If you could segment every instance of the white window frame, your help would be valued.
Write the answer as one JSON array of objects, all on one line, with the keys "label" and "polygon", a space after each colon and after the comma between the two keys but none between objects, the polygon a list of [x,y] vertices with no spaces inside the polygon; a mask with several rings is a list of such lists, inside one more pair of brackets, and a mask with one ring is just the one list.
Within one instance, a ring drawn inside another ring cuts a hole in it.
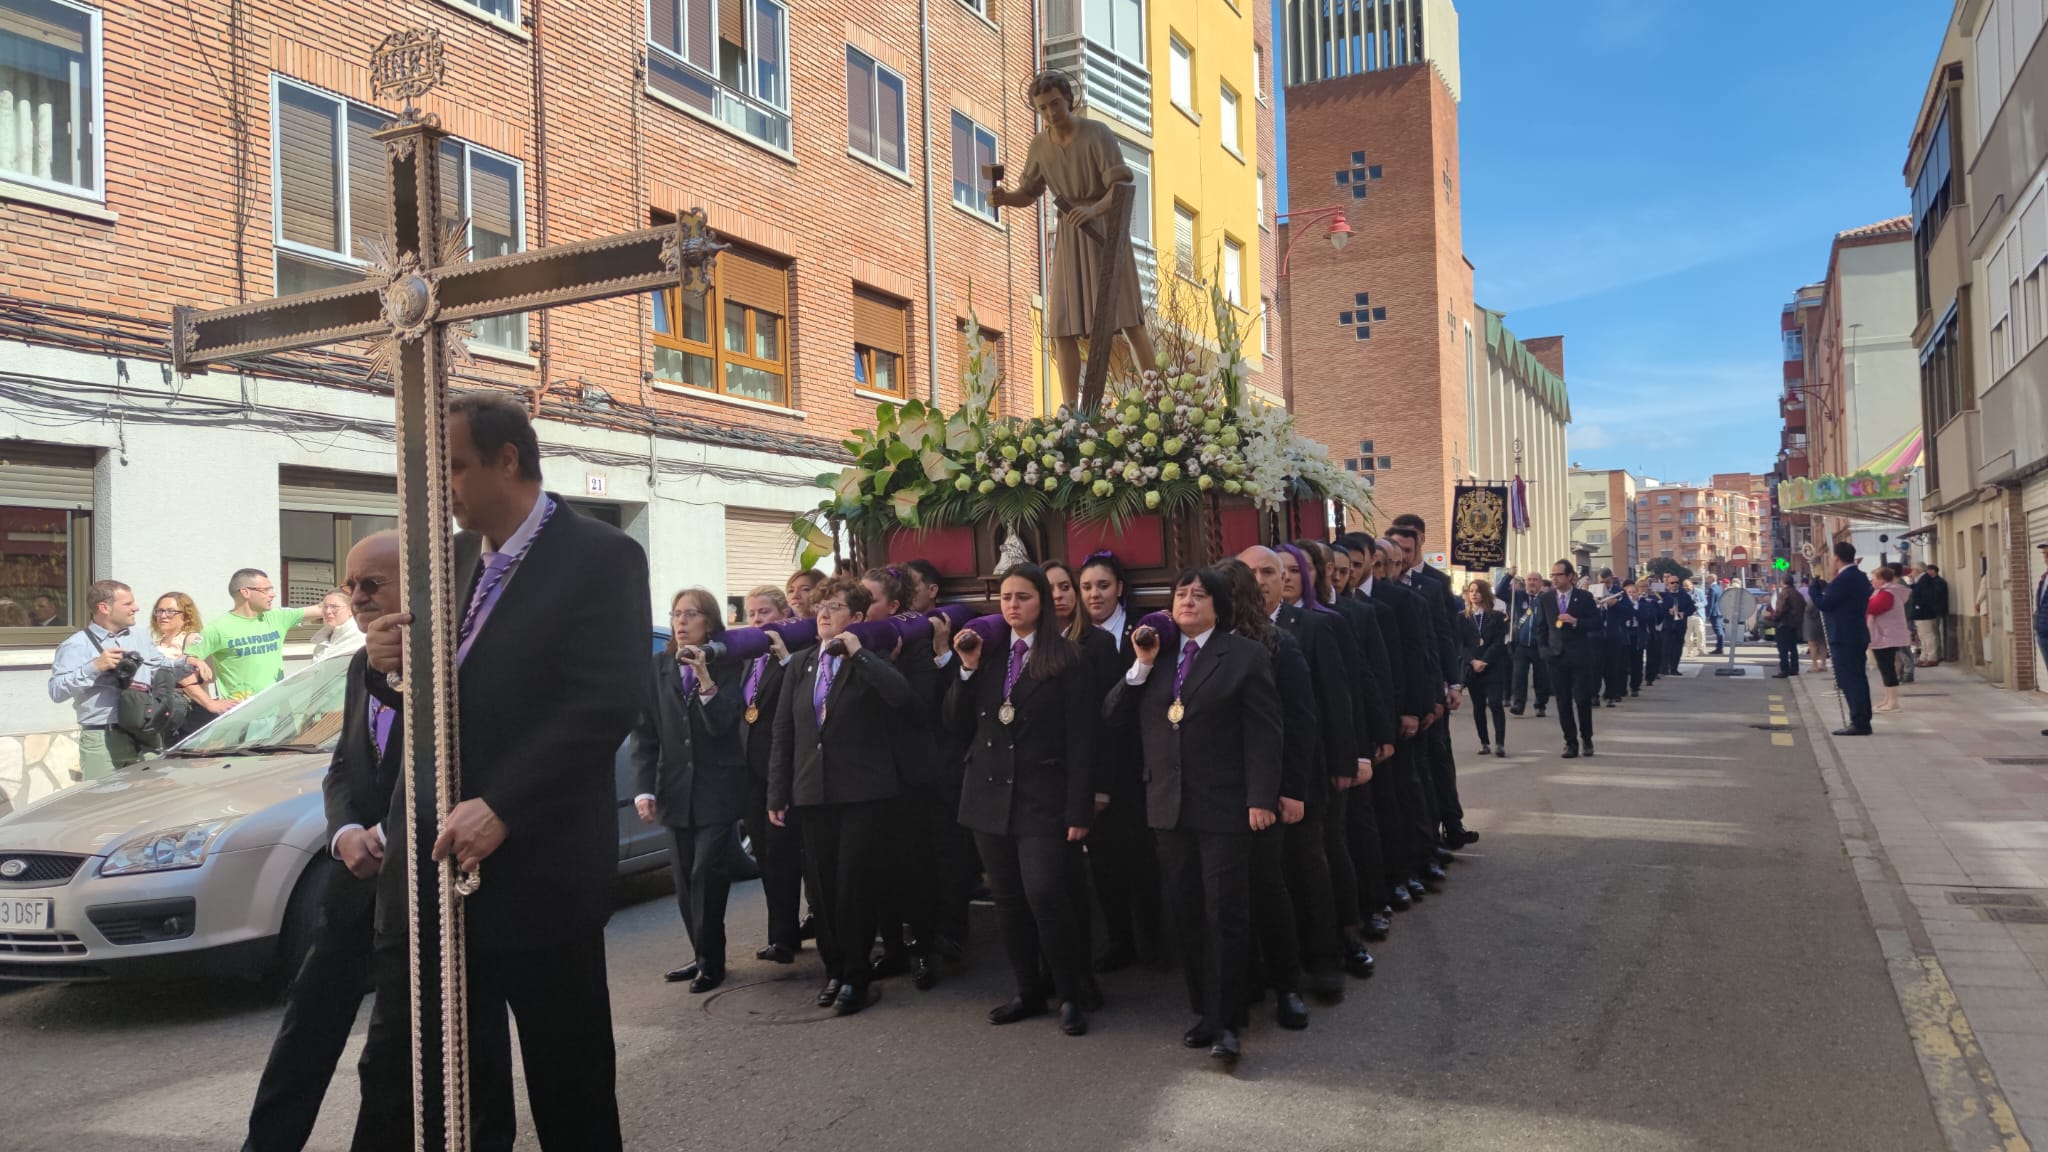
[{"label": "white window frame", "polygon": [[[991,141],[990,153],[997,163],[1001,163],[1000,136],[996,131],[982,124],[960,109],[954,108],[949,110],[948,131],[949,149],[957,153],[957,146],[953,144],[953,116],[969,126],[969,142],[971,147],[978,139],[978,134],[985,134]],[[962,203],[956,195],[949,199],[955,207],[977,218],[993,224],[1000,224],[993,204],[985,211],[973,204]],[[980,176],[978,162],[970,161],[976,179]],[[958,159],[949,155],[949,170],[948,175],[950,184],[950,163],[956,163]]]},{"label": "white window frame", "polygon": [[[352,249],[354,234],[347,163],[348,147],[348,112],[352,109],[387,118],[391,114],[280,73],[272,73],[270,91],[271,137],[271,196],[273,207],[273,291],[278,277],[274,252],[282,252],[341,268],[362,269],[369,264],[349,251],[338,253],[282,237],[283,194],[281,137],[277,130],[281,91],[286,87],[334,103],[340,130],[336,138],[337,153],[333,158],[336,170],[341,242]],[[446,141],[462,149],[459,208],[466,226],[465,245],[474,241],[474,224],[470,211],[472,153],[479,153],[513,167],[517,181],[510,200],[517,221],[517,253],[528,250],[523,161],[450,135]],[[524,358],[527,348],[510,349],[472,339],[471,348],[488,354],[501,353]]]},{"label": "white window frame", "polygon": [[1268,95],[1266,89],[1265,71],[1267,51],[1264,45],[1255,42],[1253,46],[1253,68],[1252,72],[1254,97],[1261,104],[1268,103]]},{"label": "white window frame", "polygon": [[[789,7],[781,0],[741,0],[745,5],[745,16],[748,26],[744,31],[749,91],[740,95],[790,116],[794,82],[789,63],[792,28]],[[754,25],[758,15],[755,9],[756,4],[765,4],[779,11],[781,18],[780,52],[779,63],[784,88],[781,104],[760,96],[761,80],[759,73],[760,54],[754,43]],[[717,38],[717,3],[711,5],[713,20],[713,40],[715,53]]]},{"label": "white window frame", "polygon": [[1243,161],[1241,97],[1227,82],[1219,82],[1219,131],[1224,148],[1239,160]]},{"label": "white window frame", "polygon": [[1270,230],[1270,225],[1265,208],[1266,172],[1262,168],[1256,172],[1256,212],[1257,222],[1262,230]]},{"label": "white window frame", "polygon": [[1243,309],[1244,244],[1226,234],[1220,259],[1221,266],[1218,270],[1218,277],[1223,283],[1223,294],[1227,302],[1238,308]]},{"label": "white window frame", "polygon": [[[1200,229],[1199,214],[1176,201],[1174,206],[1175,224],[1174,247],[1174,273],[1189,280],[1197,280],[1199,275],[1199,257]],[[1178,225],[1182,216],[1188,220],[1190,237],[1188,262],[1184,265],[1180,259],[1179,230]]]},{"label": "white window frame", "polygon": [[[47,0],[53,5],[87,16],[92,92],[87,127],[91,137],[89,156],[74,157],[74,161],[90,160],[92,183],[90,187],[58,182],[11,171],[0,171],[0,188],[10,184],[50,192],[61,196],[105,204],[104,100],[105,70],[102,15],[100,10],[66,0]],[[81,106],[74,86],[71,111],[75,121],[89,112]]]},{"label": "white window frame", "polygon": [[[719,72],[720,14],[715,0],[708,7],[711,58],[708,68],[688,59],[675,50],[652,40],[652,7],[658,3],[677,7],[677,26],[685,46],[689,39],[687,9],[682,0],[645,0],[641,41],[649,54],[658,53],[662,65],[685,72],[711,87],[718,99],[709,113],[691,106],[654,86],[651,74],[643,80],[646,90],[659,100],[781,156],[794,159],[794,81],[790,63],[792,28],[790,8],[783,0],[759,0],[780,12],[781,22],[779,65],[784,87],[780,104],[760,97],[759,55],[755,48],[755,0],[741,0],[745,26],[741,30],[745,63],[745,84],[742,90],[727,83]],[[784,119],[783,132],[789,142],[783,145],[754,133],[723,114],[721,101],[728,97],[744,105],[756,106]]]},{"label": "white window frame", "polygon": [[1134,174],[1131,227],[1133,241],[1157,253],[1153,224],[1152,152],[1134,145],[1124,144],[1123,154],[1126,165]]},{"label": "white window frame", "polygon": [[[875,117],[875,138],[878,148],[873,156],[853,147],[850,137],[848,145],[850,152],[889,171],[908,176],[909,144],[907,114],[909,92],[906,80],[901,74],[858,46],[848,43],[845,48],[849,54],[858,54],[871,65],[873,79],[870,84],[869,105]],[[884,72],[895,79],[899,87],[899,137],[902,165],[892,165],[880,156],[881,128],[880,100],[881,76]],[[850,60],[847,81],[851,84]],[[848,114],[850,121],[851,109],[849,105]]]},{"label": "white window frame", "polygon": [[[1073,0],[1076,25],[1084,38],[1120,58],[1142,68],[1146,62],[1145,30],[1146,26],[1146,0],[1107,0],[1109,9],[1108,27],[1097,30],[1088,19],[1087,0]],[[1137,10],[1135,44],[1127,46],[1121,43],[1116,33],[1116,16],[1118,7],[1125,2],[1135,3]]]},{"label": "white window frame", "polygon": [[523,36],[527,34],[521,24],[523,14],[520,0],[509,0],[511,7],[510,17],[501,16],[488,10],[475,0],[441,0],[445,4],[473,15],[497,27]]},{"label": "white window frame", "polygon": [[1169,100],[1177,107],[1191,116],[1197,115],[1192,103],[1194,70],[1193,65],[1194,49],[1173,32],[1169,32]]}]

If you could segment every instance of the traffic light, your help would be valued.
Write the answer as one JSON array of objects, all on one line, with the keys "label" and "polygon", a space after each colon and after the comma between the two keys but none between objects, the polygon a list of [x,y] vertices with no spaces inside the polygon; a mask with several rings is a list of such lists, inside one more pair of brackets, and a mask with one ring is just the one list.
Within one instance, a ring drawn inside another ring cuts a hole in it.
[{"label": "traffic light", "polygon": [[1785,571],[1789,569],[1790,565],[1787,558],[1781,556],[1774,559],[1772,566],[1775,571]]}]

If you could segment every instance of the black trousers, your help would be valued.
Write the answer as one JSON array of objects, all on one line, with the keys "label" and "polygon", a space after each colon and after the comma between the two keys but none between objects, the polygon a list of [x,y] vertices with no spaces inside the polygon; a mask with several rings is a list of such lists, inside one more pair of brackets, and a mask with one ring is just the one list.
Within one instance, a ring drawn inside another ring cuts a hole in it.
[{"label": "black trousers", "polygon": [[1029,1002],[1038,998],[1041,957],[1051,973],[1059,1000],[1075,1001],[1087,978],[1088,958],[1078,920],[1085,910],[1075,906],[1069,868],[1078,863],[1063,837],[998,835],[978,831],[973,835],[990,883],[1001,925],[1006,956],[1012,969],[1017,995]]},{"label": "black trousers", "polygon": [[1140,794],[1128,797],[1115,796],[1095,819],[1085,843],[1085,853],[1096,898],[1102,910],[1108,949],[1151,958],[1163,954],[1159,859],[1151,830],[1145,822],[1145,798]]},{"label": "black trousers", "polygon": [[1429,758],[1429,744],[1432,730],[1423,730],[1414,738],[1398,745],[1396,755],[1389,763],[1396,770],[1392,781],[1396,794],[1395,812],[1401,824],[1399,852],[1386,854],[1389,882],[1395,884],[1420,876],[1427,862],[1433,862],[1437,819]]},{"label": "black trousers", "polygon": [[1533,675],[1535,689],[1535,707],[1539,710],[1545,709],[1551,696],[1551,689],[1547,665],[1534,646],[1516,644],[1511,646],[1512,656],[1512,707],[1517,713],[1525,710],[1529,696],[1530,681]]},{"label": "black trousers", "polygon": [[1432,736],[1426,785],[1428,791],[1426,807],[1429,835],[1424,857],[1432,860],[1438,840],[1438,828],[1462,824],[1463,812],[1456,781],[1455,755],[1450,734],[1451,713],[1447,713],[1431,731]]},{"label": "black trousers", "polygon": [[1392,886],[1412,874],[1413,849],[1411,845],[1419,831],[1420,817],[1414,815],[1413,760],[1421,736],[1397,739],[1393,756],[1375,767],[1374,776],[1364,796],[1370,800],[1363,803],[1355,788],[1350,800],[1351,847],[1359,878],[1361,907],[1364,912],[1376,911],[1390,903]]},{"label": "black trousers", "polygon": [[767,942],[796,951],[801,947],[801,908],[804,860],[797,810],[791,809],[785,814],[786,826],[778,828],[766,818],[766,781],[756,776],[751,783],[750,809],[746,818],[747,831],[753,854],[760,871],[768,922]]},{"label": "black trousers", "polygon": [[1209,1028],[1241,1027],[1247,1018],[1251,833],[1249,826],[1229,832],[1207,832],[1177,829],[1156,831],[1162,870],[1192,1009]]},{"label": "black trousers", "polygon": [[1643,681],[1645,685],[1652,685],[1664,674],[1665,660],[1664,652],[1666,632],[1653,630],[1645,633],[1644,672]]},{"label": "black trousers", "polygon": [[[471,1118],[474,1147],[481,1152],[512,1148],[514,1129],[508,1009],[518,1028],[529,1104],[539,1145],[546,1150],[622,1149],[616,1093],[616,1063],[602,929],[533,949],[467,954]],[[376,949],[377,998],[361,1063],[362,1094],[351,1152],[408,1152],[413,1146],[409,969],[405,944]]]},{"label": "black trousers", "polygon": [[[1504,747],[1506,728],[1505,702],[1497,678],[1490,676],[1481,676],[1468,683],[1469,706],[1482,746],[1497,742]],[[1491,715],[1493,738],[1489,737],[1488,719]]]},{"label": "black trousers", "polygon": [[887,881],[888,841],[892,828],[889,799],[847,804],[828,804],[802,809],[800,826],[805,846],[807,877],[818,900],[817,944],[829,977],[858,985],[867,984],[871,972],[870,952],[876,929],[876,889]]},{"label": "black trousers", "polygon": [[283,1017],[256,1091],[243,1152],[301,1152],[310,1136],[334,1070],[346,1046],[370,980],[375,913],[375,880],[357,879],[333,861],[315,864],[328,869],[326,888],[313,941],[291,987]]},{"label": "black trousers", "polygon": [[1639,632],[1632,637],[1626,653],[1628,687],[1631,695],[1638,693],[1643,685],[1646,643],[1646,634]]},{"label": "black trousers", "polygon": [[[1317,971],[1333,969],[1340,964],[1343,953],[1342,927],[1336,897],[1335,874],[1328,857],[1326,829],[1332,801],[1327,798],[1307,802],[1303,820],[1293,825],[1282,825],[1286,888],[1293,900],[1300,965]],[[1350,885],[1353,923],[1357,922],[1356,884],[1354,876]]]},{"label": "black trousers", "polygon": [[1846,706],[1850,727],[1868,728],[1873,720],[1872,703],[1865,662],[1868,643],[1847,644],[1830,641],[1829,651],[1836,681]]},{"label": "black trousers", "polygon": [[957,826],[957,808],[945,810],[938,789],[903,783],[890,806],[889,862],[886,882],[877,887],[878,917],[885,954],[904,954],[912,947],[905,940],[915,941],[915,951],[928,956],[936,951],[938,901],[946,864],[944,849],[947,830]]},{"label": "black trousers", "polygon": [[[1286,828],[1277,822],[1263,831],[1251,833],[1249,894],[1250,898],[1252,940],[1256,947],[1256,960],[1251,969],[1257,973],[1258,986],[1284,993],[1299,992],[1302,964],[1298,922],[1287,881]],[[1249,996],[1251,980],[1248,976],[1246,992]]]},{"label": "black trousers", "polygon": [[[1361,871],[1352,853],[1349,814],[1356,795],[1367,811],[1364,819],[1371,835],[1372,868],[1382,895],[1385,887],[1384,866],[1380,856],[1376,818],[1373,814],[1369,787],[1361,785],[1341,791],[1333,789],[1328,799],[1320,803],[1314,816],[1322,836],[1335,924],[1341,937],[1344,932],[1359,925],[1365,912],[1378,910],[1383,904],[1375,903],[1365,909],[1361,893]],[[1306,935],[1314,926],[1304,919],[1304,958],[1312,965],[1320,955]]]},{"label": "black trousers", "polygon": [[1775,638],[1780,672],[1789,677],[1798,675],[1800,671],[1799,649],[1800,639],[1798,634],[1795,630],[1781,626],[1776,629]]},{"label": "black trousers", "polygon": [[1671,621],[1667,626],[1664,647],[1665,666],[1663,671],[1668,675],[1678,675],[1685,645],[1686,634],[1688,626],[1684,619]]},{"label": "black trousers", "polygon": [[668,827],[672,842],[671,865],[679,911],[697,963],[706,975],[720,976],[726,971],[726,911],[730,894],[734,825],[723,822],[691,828]]},{"label": "black trousers", "polygon": [[1597,678],[1592,660],[1592,650],[1583,646],[1576,649],[1568,649],[1564,655],[1549,660],[1551,678],[1558,697],[1558,717],[1566,745],[1572,747],[1593,739],[1593,701],[1597,686]]},{"label": "black trousers", "polygon": [[1632,638],[1624,634],[1610,637],[1607,642],[1603,672],[1605,698],[1611,701],[1619,701],[1629,694],[1629,669],[1633,647]]}]

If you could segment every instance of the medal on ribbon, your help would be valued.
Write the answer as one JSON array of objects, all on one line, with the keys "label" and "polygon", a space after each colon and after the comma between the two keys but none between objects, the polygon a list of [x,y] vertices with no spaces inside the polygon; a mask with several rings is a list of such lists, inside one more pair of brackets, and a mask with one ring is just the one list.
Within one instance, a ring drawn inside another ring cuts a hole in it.
[{"label": "medal on ribbon", "polygon": [[745,710],[744,717],[746,723],[752,724],[758,721],[759,717],[759,709],[757,705],[750,703]]},{"label": "medal on ribbon", "polygon": [[1186,714],[1186,710],[1182,701],[1177,698],[1171,703],[1167,712],[1167,717],[1176,729]]},{"label": "medal on ribbon", "polygon": [[997,717],[1002,724],[1008,725],[1014,722],[1017,712],[1012,702],[1006,699],[998,709]]}]

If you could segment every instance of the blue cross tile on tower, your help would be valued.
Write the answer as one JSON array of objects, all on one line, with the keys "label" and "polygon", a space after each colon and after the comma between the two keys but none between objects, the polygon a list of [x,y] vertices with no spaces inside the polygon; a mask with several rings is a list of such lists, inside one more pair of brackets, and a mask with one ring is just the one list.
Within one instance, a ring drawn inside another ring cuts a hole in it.
[{"label": "blue cross tile on tower", "polygon": [[1386,322],[1388,310],[1383,306],[1372,306],[1368,292],[1354,293],[1354,309],[1339,311],[1340,326],[1352,329],[1356,340],[1370,340],[1371,332],[1370,324]]},{"label": "blue cross tile on tower", "polygon": [[1382,166],[1375,164],[1367,165],[1365,151],[1354,151],[1351,155],[1351,165],[1347,168],[1341,168],[1335,172],[1336,184],[1340,191],[1348,190],[1352,200],[1362,200],[1368,198],[1369,185],[1382,179]]}]

